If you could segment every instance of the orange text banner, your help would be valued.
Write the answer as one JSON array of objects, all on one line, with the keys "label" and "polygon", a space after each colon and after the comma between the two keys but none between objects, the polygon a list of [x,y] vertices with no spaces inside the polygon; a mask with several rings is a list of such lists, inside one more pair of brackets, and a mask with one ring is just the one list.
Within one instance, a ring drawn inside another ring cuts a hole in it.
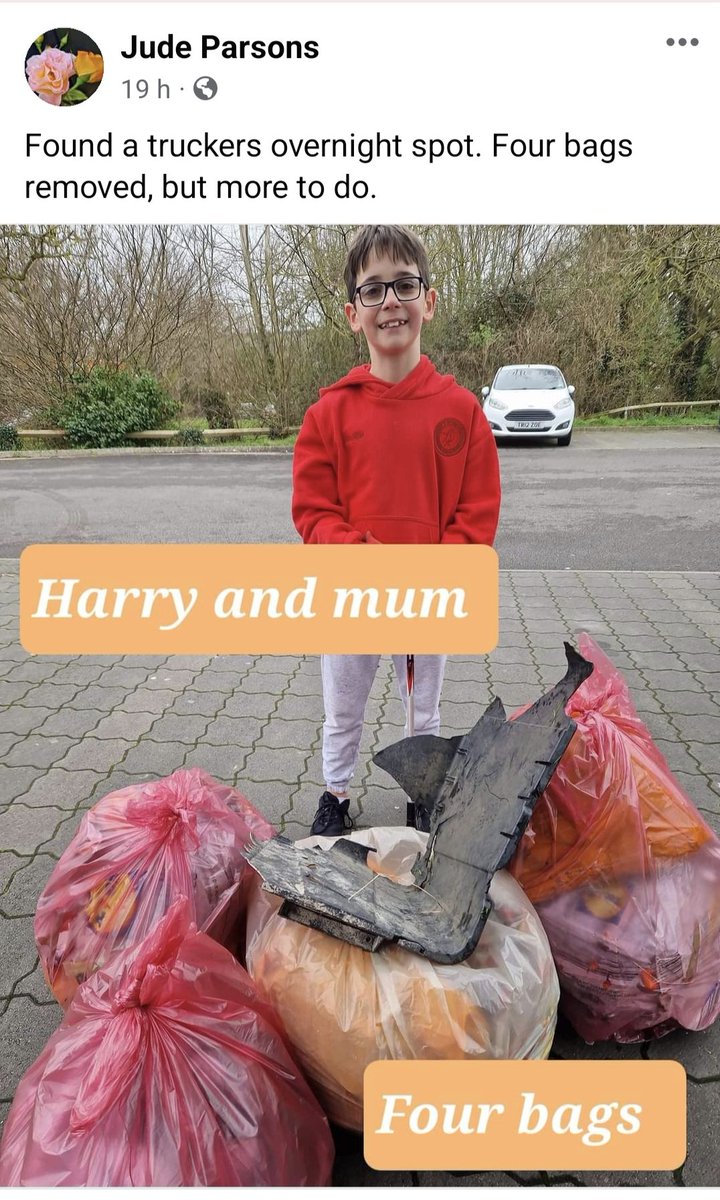
[{"label": "orange text banner", "polygon": [[366,1162],[377,1170],[671,1170],[681,1165],[686,1155],[686,1079],[683,1067],[675,1061],[632,1062],[560,1061],[403,1061],[371,1063],[364,1075],[364,1142]]},{"label": "orange text banner", "polygon": [[29,546],[20,557],[21,643],[31,653],[104,654],[175,653],[179,654],[286,653],[487,653],[496,646],[498,634],[498,566],[496,553],[486,546],[119,545],[58,545]]}]

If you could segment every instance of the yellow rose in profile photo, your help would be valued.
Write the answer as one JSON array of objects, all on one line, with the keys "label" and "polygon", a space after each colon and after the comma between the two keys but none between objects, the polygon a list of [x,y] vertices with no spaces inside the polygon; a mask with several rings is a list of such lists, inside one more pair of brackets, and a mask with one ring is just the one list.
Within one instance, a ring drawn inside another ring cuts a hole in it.
[{"label": "yellow rose in profile photo", "polygon": [[81,50],[76,53],[75,58],[75,74],[79,77],[84,76],[88,76],[87,82],[92,83],[99,83],[103,77],[104,65],[102,55],[89,51]]}]

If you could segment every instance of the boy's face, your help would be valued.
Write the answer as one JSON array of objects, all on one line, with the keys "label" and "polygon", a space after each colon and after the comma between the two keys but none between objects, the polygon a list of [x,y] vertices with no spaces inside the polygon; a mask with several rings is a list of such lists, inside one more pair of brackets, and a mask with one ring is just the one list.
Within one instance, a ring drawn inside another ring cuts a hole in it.
[{"label": "boy's face", "polygon": [[[398,299],[393,289],[388,287],[383,303],[372,307],[365,307],[356,291],[354,302],[346,304],[345,312],[353,332],[363,334],[367,341],[373,364],[386,360],[418,355],[421,331],[424,324],[433,318],[436,301],[436,292],[423,286],[415,300]],[[356,287],[375,282],[385,283],[419,275],[417,264],[401,260],[396,261],[387,255],[372,255],[357,276]]]}]

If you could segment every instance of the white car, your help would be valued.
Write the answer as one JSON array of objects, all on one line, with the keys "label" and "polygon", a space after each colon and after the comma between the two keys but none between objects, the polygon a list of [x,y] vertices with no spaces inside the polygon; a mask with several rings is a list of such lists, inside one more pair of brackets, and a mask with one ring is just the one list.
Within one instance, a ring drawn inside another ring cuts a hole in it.
[{"label": "white car", "polygon": [[575,411],[574,386],[568,386],[559,367],[543,364],[520,364],[502,366],[496,374],[491,387],[482,387],[483,409],[495,437],[556,437],[558,446],[570,446]]}]

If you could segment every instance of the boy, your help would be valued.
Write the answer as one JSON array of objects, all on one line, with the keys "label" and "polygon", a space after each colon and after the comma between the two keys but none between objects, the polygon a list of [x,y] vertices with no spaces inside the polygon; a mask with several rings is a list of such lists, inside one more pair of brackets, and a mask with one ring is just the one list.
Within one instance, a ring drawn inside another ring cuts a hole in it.
[{"label": "boy", "polygon": [[[475,395],[458,385],[452,376],[441,376],[420,349],[422,327],[433,318],[437,293],[430,287],[427,253],[415,234],[399,226],[363,226],[349,248],[345,272],[348,300],[344,309],[352,331],[365,335],[371,363],[356,368],[336,383],[320,391],[320,399],[308,409],[296,444],[293,467],[292,520],[305,543],[493,543],[499,515],[500,491],[498,459],[493,436]],[[311,833],[337,837],[350,823],[348,789],[358,755],[364,712],[379,660],[376,655],[324,655],[321,660],[325,721],[323,729],[323,766],[325,785]],[[445,659],[442,655],[415,657],[415,734],[439,732],[439,703]],[[407,710],[405,656],[393,656],[401,695]]]}]

